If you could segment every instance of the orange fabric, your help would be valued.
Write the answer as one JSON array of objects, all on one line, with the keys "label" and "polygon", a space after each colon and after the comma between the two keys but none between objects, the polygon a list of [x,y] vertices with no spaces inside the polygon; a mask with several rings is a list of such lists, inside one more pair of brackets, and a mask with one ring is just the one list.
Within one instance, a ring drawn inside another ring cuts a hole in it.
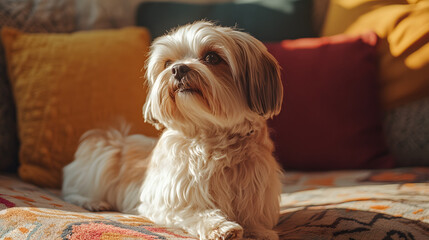
[{"label": "orange fabric", "polygon": [[373,181],[383,182],[396,181],[415,181],[417,177],[417,175],[416,174],[408,173],[399,173],[385,172],[387,173],[382,173],[371,176],[370,180],[371,179]]},{"label": "orange fabric", "polygon": [[423,209],[419,209],[415,211],[414,210],[413,214],[418,214],[423,212],[425,210]]},{"label": "orange fabric", "polygon": [[316,178],[307,180],[304,184],[306,185],[310,185],[327,186],[334,186],[334,184],[335,178],[329,177],[323,177],[321,178]]},{"label": "orange fabric", "polygon": [[369,207],[372,209],[377,210],[385,210],[391,207],[383,205],[374,205]]},{"label": "orange fabric", "polygon": [[429,1],[417,0],[332,0],[323,30],[323,35],[328,36],[340,33],[356,34],[372,30],[376,32],[381,38],[381,42],[379,50],[380,79],[382,86],[381,99],[383,104],[386,109],[390,109],[421,98],[429,95]]},{"label": "orange fabric", "polygon": [[26,34],[10,28],[2,28],[2,38],[5,49],[10,79],[17,109],[19,137],[21,143],[19,176],[25,180],[45,187],[60,187],[62,167],[72,161],[80,137],[86,130],[114,126],[121,118],[132,124],[133,131],[155,137],[157,132],[152,126],[143,122],[142,109],[146,96],[142,71],[150,42],[149,32],[143,28],[132,27],[118,30],[107,30],[80,32],[69,34]]}]

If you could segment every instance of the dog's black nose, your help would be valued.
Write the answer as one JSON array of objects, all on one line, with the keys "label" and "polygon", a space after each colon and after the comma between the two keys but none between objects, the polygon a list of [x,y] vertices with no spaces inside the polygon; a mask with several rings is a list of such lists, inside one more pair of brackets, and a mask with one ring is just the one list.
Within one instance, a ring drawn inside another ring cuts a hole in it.
[{"label": "dog's black nose", "polygon": [[190,71],[191,70],[187,65],[183,64],[177,64],[172,67],[172,74],[173,74],[175,79],[179,81],[186,75],[186,73]]}]

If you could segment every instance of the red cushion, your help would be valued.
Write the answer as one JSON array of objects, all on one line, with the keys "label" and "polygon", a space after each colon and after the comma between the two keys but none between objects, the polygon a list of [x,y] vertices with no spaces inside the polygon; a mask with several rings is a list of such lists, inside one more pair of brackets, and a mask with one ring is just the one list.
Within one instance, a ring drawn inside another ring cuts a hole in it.
[{"label": "red cushion", "polygon": [[393,159],[389,154],[384,142],[381,124],[381,110],[379,104],[376,59],[376,46],[378,39],[376,33],[371,32],[358,36],[339,35],[330,37],[292,40],[286,40],[279,43],[266,43],[267,48],[278,60],[282,68],[282,76],[284,88],[284,97],[282,109],[280,115],[269,121],[276,147],[275,155],[286,169],[313,170],[370,168],[385,168],[393,166]]}]

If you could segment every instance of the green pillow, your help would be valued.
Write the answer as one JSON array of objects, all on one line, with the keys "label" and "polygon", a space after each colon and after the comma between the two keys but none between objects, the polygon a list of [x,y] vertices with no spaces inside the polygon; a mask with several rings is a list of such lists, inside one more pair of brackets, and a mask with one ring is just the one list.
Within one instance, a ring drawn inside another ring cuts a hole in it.
[{"label": "green pillow", "polygon": [[199,20],[204,19],[213,21],[223,26],[236,26],[240,29],[247,32],[262,41],[278,41],[286,39],[293,39],[305,37],[315,37],[312,25],[312,0],[254,0],[254,1],[219,3],[196,4],[169,2],[153,2],[141,3],[137,10],[137,25],[147,27],[154,38],[158,37],[164,34],[172,28]]}]

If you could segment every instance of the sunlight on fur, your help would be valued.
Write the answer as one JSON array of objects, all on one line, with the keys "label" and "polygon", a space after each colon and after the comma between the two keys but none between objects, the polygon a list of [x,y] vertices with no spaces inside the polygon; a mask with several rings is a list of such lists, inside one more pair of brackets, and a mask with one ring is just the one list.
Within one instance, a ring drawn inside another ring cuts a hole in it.
[{"label": "sunlight on fur", "polygon": [[63,196],[65,200],[93,211],[116,210],[146,217],[158,224],[183,228],[201,239],[240,239],[244,238],[273,240],[279,237],[273,229],[278,220],[281,170],[273,155],[274,146],[269,136],[266,120],[280,113],[283,94],[279,67],[274,57],[269,54],[262,43],[248,34],[229,28],[217,26],[209,22],[200,21],[173,30],[153,42],[147,64],[147,81],[149,92],[143,111],[145,119],[164,131],[158,140],[141,135],[128,135],[128,130],[91,130],[84,135],[75,155],[75,160],[64,168]]}]

